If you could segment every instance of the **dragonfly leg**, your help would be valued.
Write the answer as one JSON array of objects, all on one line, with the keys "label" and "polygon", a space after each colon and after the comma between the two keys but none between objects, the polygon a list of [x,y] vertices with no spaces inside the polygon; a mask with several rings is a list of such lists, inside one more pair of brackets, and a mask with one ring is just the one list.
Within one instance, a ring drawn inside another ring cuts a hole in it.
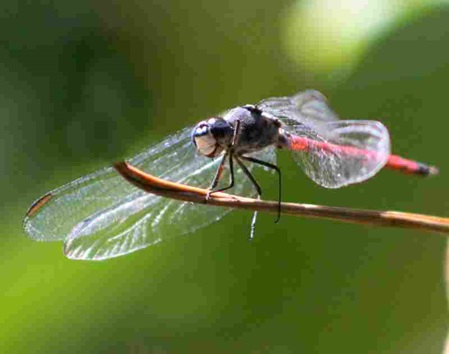
[{"label": "dragonfly leg", "polygon": [[[261,187],[260,186],[246,166],[245,166],[243,162],[238,159],[240,158],[235,157],[236,160],[242,170],[252,183],[256,189],[257,191],[257,199],[259,200],[262,193]],[[250,237],[251,241],[254,238],[256,221],[257,221],[257,211],[255,211],[252,218],[250,232]],[[240,157],[244,158],[243,156]]]},{"label": "dragonfly leg", "polygon": [[242,156],[236,157],[235,155],[235,159],[241,168],[242,170],[252,183],[256,189],[257,191],[258,196],[260,197],[262,193],[261,187],[260,186],[251,173],[248,169],[243,163],[244,162],[240,161],[240,158],[245,159],[247,159],[246,158]]},{"label": "dragonfly leg", "polygon": [[253,163],[258,164],[276,171],[278,175],[278,213],[277,218],[275,221],[275,223],[279,222],[281,213],[281,199],[282,193],[281,195],[282,190],[282,186],[281,171],[278,166],[258,159],[252,158],[254,157],[241,156],[240,158],[245,159],[243,160],[249,161]]},{"label": "dragonfly leg", "polygon": [[[215,176],[210,187],[207,195],[206,196],[206,201],[209,200],[211,194],[214,193],[224,191],[229,189],[234,186],[234,175],[233,164],[232,149],[236,142],[240,129],[240,120],[237,120],[235,124],[234,132],[232,140],[230,145],[227,150],[226,154],[224,155],[220,164],[218,168]],[[214,190],[221,178],[224,168],[225,161],[227,156],[229,156],[230,178],[230,184],[226,187]]]},{"label": "dragonfly leg", "polygon": [[240,132],[240,125],[241,123],[239,119],[237,119],[235,123],[234,132],[230,147],[231,150],[234,146],[236,142],[238,135]]},{"label": "dragonfly leg", "polygon": [[226,153],[222,158],[219,166],[218,167],[213,180],[209,188],[208,187],[208,192],[206,196],[206,201],[209,200],[211,192],[212,193],[217,191],[214,191],[214,190],[218,184],[218,183],[221,179],[223,172],[227,156],[230,154]]},{"label": "dragonfly leg", "polygon": [[[219,167],[219,170],[217,170],[217,174],[210,188],[209,189],[208,193],[206,196],[206,200],[210,199],[210,195],[217,192],[221,192],[229,189],[233,187],[234,185],[234,176],[233,161],[232,154],[228,154],[223,157],[222,162]],[[213,190],[216,186],[221,177],[225,160],[227,156],[229,156],[230,178],[230,184],[226,187],[214,190]],[[217,180],[217,178],[218,173],[220,175]]]}]

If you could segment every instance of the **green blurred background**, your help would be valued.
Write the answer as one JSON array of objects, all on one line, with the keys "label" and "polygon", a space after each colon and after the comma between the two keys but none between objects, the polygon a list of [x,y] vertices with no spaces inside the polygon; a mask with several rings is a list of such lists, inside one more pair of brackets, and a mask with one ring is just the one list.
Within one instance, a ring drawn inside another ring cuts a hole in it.
[{"label": "green blurred background", "polygon": [[[248,242],[250,214],[236,211],[219,222],[186,237],[181,237],[117,259],[97,263],[66,260],[59,244],[36,243],[26,238],[21,228],[21,220],[31,201],[49,190],[139,150],[176,130],[227,108],[314,87],[326,94],[341,117],[380,119],[390,128],[394,152],[441,167],[441,176],[427,180],[384,171],[368,182],[339,190],[324,190],[306,178],[285,152],[278,159],[285,175],[285,200],[300,202],[447,215],[449,166],[448,159],[449,5],[444,1],[266,1],[174,1],[80,1],[59,0],[38,2],[3,0],[0,5],[0,96],[1,212],[0,353],[441,353],[446,332],[447,318],[443,276],[444,237],[415,231],[376,228],[288,217],[275,224],[271,215],[260,215],[255,242]],[[263,173],[259,176],[267,197],[276,198],[276,179]]]}]

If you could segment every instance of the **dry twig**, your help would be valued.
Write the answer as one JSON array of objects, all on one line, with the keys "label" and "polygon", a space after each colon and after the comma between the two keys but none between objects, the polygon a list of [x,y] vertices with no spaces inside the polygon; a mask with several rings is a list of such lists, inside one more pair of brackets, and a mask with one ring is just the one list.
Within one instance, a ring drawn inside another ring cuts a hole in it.
[{"label": "dry twig", "polygon": [[[281,208],[283,214],[320,218],[358,224],[416,229],[444,234],[449,234],[449,218],[402,212],[353,209],[349,208],[306,204],[282,203]],[[125,179],[134,185],[150,193],[174,199],[196,203],[213,205],[217,206],[273,213],[277,213],[279,203],[272,201],[266,201],[232,195],[220,192],[213,193],[206,202],[207,190],[167,181],[148,174],[125,162],[116,162],[114,167]]]}]

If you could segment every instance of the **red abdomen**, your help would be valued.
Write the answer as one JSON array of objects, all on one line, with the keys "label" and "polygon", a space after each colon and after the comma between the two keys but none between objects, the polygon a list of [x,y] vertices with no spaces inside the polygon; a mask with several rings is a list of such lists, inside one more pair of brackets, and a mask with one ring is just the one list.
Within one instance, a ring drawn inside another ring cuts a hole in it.
[{"label": "red abdomen", "polygon": [[[351,146],[338,145],[326,142],[318,141],[297,136],[292,136],[290,142],[289,149],[296,151],[302,151],[306,152],[319,149],[323,151],[335,152],[342,155],[355,156],[361,156],[368,159],[372,156],[374,156],[378,153],[374,151],[365,150]],[[422,163],[400,157],[396,155],[389,155],[388,159],[385,165],[385,167],[405,173],[425,176],[438,174],[439,171],[437,167],[432,166]]]}]

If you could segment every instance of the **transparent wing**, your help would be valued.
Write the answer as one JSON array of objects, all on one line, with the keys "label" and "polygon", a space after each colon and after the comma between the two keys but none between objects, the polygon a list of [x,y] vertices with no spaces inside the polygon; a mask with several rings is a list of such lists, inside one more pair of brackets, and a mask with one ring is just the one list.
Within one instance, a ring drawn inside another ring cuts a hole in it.
[{"label": "transparent wing", "polygon": [[[99,260],[123,255],[151,245],[172,236],[186,234],[220,219],[227,213],[228,209],[187,203],[167,199],[143,192],[128,183],[111,168],[106,168],[61,187],[47,194],[30,209],[24,221],[24,230],[34,239],[47,241],[65,240],[65,253],[69,258]],[[190,140],[191,128],[186,128],[129,160],[132,165],[158,176],[173,181],[207,188],[213,177],[219,161],[197,156]],[[236,183],[233,193],[244,195],[253,195],[254,191],[250,183],[240,170],[235,170]],[[273,150],[267,150],[261,153],[264,159],[273,161],[275,157]],[[225,174],[223,183],[227,183]]]},{"label": "transparent wing", "polygon": [[338,117],[329,106],[325,97],[320,92],[313,90],[305,90],[307,91],[300,92],[292,96],[278,97],[269,98],[261,101],[256,106],[263,111],[267,111],[280,119],[285,118],[296,121],[316,130],[314,131],[319,131],[323,123],[330,122],[338,120]]},{"label": "transparent wing", "polygon": [[295,159],[309,177],[318,184],[327,188],[339,188],[350,184],[362,182],[377,173],[386,163],[390,154],[390,139],[388,131],[384,125],[377,121],[357,120],[347,120],[341,121],[328,105],[324,96],[316,91],[308,90],[289,97],[271,98],[261,101],[257,106],[277,117],[286,125],[286,129],[294,136],[307,139],[308,143],[307,149],[299,149],[292,152]]}]

